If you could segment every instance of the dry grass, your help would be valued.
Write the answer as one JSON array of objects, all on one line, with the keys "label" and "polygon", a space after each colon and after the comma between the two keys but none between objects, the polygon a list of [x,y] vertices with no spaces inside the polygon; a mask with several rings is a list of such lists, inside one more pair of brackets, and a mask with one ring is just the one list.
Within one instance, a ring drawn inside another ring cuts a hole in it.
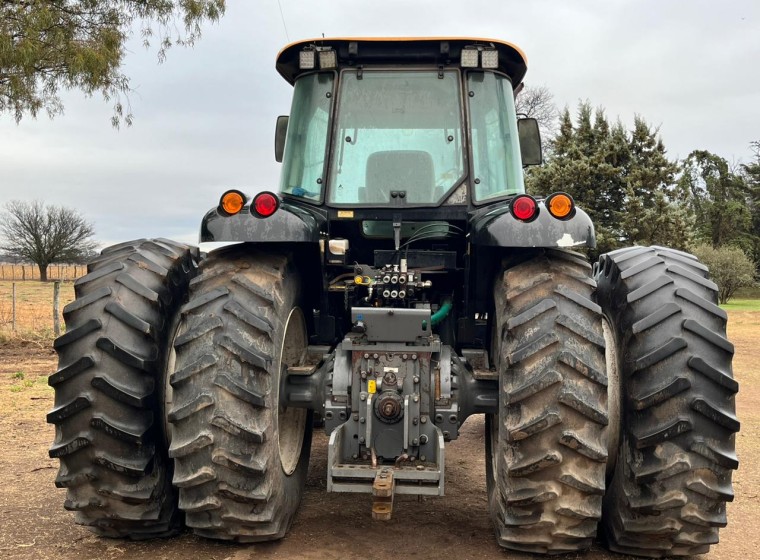
[{"label": "dry grass", "polygon": [[[12,300],[12,291],[13,281],[0,281],[0,339],[15,336],[34,339],[47,338],[51,337],[53,332],[53,282],[15,282],[16,288],[16,334],[12,330],[13,307]],[[59,311],[62,313],[64,307],[74,299],[73,282],[63,282],[61,286]],[[64,327],[62,315],[60,319],[62,330]]]}]

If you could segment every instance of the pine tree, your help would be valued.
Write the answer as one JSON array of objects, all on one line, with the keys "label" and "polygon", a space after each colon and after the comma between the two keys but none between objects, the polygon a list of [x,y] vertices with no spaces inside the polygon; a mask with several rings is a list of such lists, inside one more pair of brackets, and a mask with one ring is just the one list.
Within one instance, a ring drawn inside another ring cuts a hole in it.
[{"label": "pine tree", "polygon": [[[555,137],[547,165],[529,174],[529,193],[544,194],[561,190],[569,193],[594,222],[597,235],[597,253],[605,252],[630,243],[664,243],[669,240],[680,248],[685,247],[691,237],[688,212],[679,209],[670,192],[673,188],[677,165],[667,158],[665,149],[657,131],[638,115],[630,134],[619,120],[611,127],[602,106],[593,111],[589,102],[579,103],[574,125],[567,108],[560,116],[559,134]],[[685,228],[681,236],[674,230],[680,227]],[[644,221],[652,222],[645,227]]]}]

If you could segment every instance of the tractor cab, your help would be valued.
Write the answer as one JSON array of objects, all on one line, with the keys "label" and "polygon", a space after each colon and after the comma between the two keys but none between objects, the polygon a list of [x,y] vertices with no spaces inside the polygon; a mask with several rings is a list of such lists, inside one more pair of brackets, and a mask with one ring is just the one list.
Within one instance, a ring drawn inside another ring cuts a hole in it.
[{"label": "tractor cab", "polygon": [[[541,162],[540,137],[535,119],[517,119],[515,101],[527,69],[524,53],[508,42],[472,38],[342,39],[305,40],[287,46],[277,55],[276,69],[294,88],[290,115],[279,117],[275,135],[275,157],[282,165],[279,187],[250,196],[238,190],[227,191],[203,220],[200,240],[271,245],[292,252],[312,277],[303,289],[308,302],[311,343],[331,347],[358,328],[374,329],[365,308],[410,310],[409,317],[425,308],[428,322],[441,310],[446,310],[430,328],[455,351],[476,353],[480,364],[492,363],[496,357],[490,341],[495,328],[491,287],[505,257],[519,260],[539,248],[564,248],[595,245],[593,224],[564,192],[539,199],[525,193],[523,168]],[[406,332],[399,314],[383,328],[387,339],[392,331]],[[409,284],[402,287],[389,280],[396,278]]]},{"label": "tractor cab", "polygon": [[[279,191],[283,197],[336,208],[476,206],[524,192],[518,123],[513,102],[526,69],[524,55],[509,43],[472,39],[337,39],[299,42],[286,47],[278,56],[277,69],[294,87],[292,110],[286,126],[278,126],[277,153],[282,154],[283,168]],[[537,128],[533,128],[532,143],[538,144]]]}]

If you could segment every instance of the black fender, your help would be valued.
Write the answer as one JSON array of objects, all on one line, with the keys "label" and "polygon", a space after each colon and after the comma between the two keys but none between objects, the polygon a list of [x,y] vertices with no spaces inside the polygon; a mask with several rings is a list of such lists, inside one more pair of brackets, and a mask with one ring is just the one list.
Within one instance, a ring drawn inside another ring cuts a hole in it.
[{"label": "black fender", "polygon": [[584,247],[594,248],[596,244],[595,231],[592,221],[584,211],[576,207],[572,217],[565,220],[559,220],[550,215],[543,201],[538,201],[538,215],[532,222],[524,222],[516,218],[510,213],[509,205],[505,203],[480,211],[470,217],[470,228],[473,244],[485,247],[563,248]]},{"label": "black fender", "polygon": [[206,242],[311,243],[320,243],[320,233],[324,228],[327,219],[319,209],[306,209],[300,206],[283,201],[277,211],[271,216],[263,218],[251,213],[247,204],[239,214],[230,216],[222,214],[217,207],[206,213],[201,224],[200,241]]}]

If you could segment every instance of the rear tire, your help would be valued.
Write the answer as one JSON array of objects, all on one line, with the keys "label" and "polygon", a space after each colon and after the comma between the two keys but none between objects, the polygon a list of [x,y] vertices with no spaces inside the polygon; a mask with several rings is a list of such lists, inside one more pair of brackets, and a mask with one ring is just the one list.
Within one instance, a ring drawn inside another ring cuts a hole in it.
[{"label": "rear tire", "polygon": [[618,341],[622,387],[622,428],[616,468],[604,502],[604,527],[610,550],[622,553],[648,557],[683,556],[706,553],[718,539],[718,528],[726,525],[726,502],[733,499],[731,477],[738,464],[735,453],[735,433],[740,427],[735,415],[734,395],[739,390],[730,370],[734,346],[725,338],[727,314],[717,306],[717,286],[709,280],[707,268],[691,255],[659,247],[632,247],[602,255],[595,268],[600,303]]},{"label": "rear tire", "polygon": [[278,401],[283,368],[304,363],[308,341],[304,317],[298,305],[300,281],[291,261],[286,257],[264,253],[238,254],[234,249],[213,254],[203,263],[200,275],[192,282],[189,302],[183,307],[181,324],[175,341],[176,369],[170,379],[173,403],[167,419],[172,423],[170,455],[175,461],[174,484],[179,487],[179,507],[186,513],[186,524],[200,536],[242,542],[270,541],[284,537],[298,508],[306,478],[311,437],[311,415],[304,409],[282,409]]},{"label": "rear tire", "polygon": [[607,385],[600,308],[590,300],[595,284],[590,275],[591,267],[581,255],[564,251],[547,250],[534,258],[505,270],[495,287],[496,323],[495,339],[500,346],[500,384],[499,415],[487,417],[487,475],[490,510],[500,545],[506,548],[534,553],[565,553],[589,548],[596,533],[605,486],[605,468],[607,456]]},{"label": "rear tire", "polygon": [[179,527],[175,495],[171,483],[171,467],[166,453],[157,390],[163,384],[172,319],[186,293],[187,286],[196,269],[198,250],[166,240],[138,240],[108,247],[88,267],[88,274],[75,281],[76,298],[63,312],[67,331],[53,343],[60,359],[58,371],[49,377],[49,383],[55,390],[55,407],[47,416],[48,422],[56,425],[56,436],[49,456],[61,459],[55,486],[68,488],[64,508],[76,511],[76,521],[102,536],[141,539],[169,535]]}]

